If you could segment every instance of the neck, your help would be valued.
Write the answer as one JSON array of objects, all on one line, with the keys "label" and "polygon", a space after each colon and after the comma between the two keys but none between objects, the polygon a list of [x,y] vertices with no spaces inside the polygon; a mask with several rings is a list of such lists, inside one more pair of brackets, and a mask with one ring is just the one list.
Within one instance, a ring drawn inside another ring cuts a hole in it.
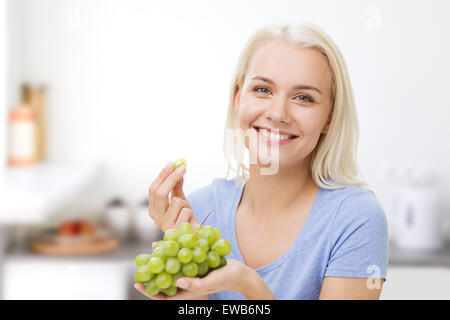
[{"label": "neck", "polygon": [[250,165],[250,175],[245,186],[242,198],[245,198],[245,202],[249,209],[254,215],[263,216],[265,215],[273,217],[273,213],[276,212],[278,217],[281,214],[286,213],[303,199],[309,189],[315,185],[311,175],[307,161],[299,166],[279,168],[277,174],[273,175],[261,175],[260,165]]}]

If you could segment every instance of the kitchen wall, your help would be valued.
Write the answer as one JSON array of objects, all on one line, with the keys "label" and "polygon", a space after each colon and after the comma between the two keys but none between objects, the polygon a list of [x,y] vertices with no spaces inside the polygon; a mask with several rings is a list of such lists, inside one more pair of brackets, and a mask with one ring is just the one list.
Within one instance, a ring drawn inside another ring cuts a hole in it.
[{"label": "kitchen wall", "polygon": [[[8,9],[6,0],[1,0],[0,3],[0,70],[5,70],[7,65],[6,57],[7,51],[6,46],[8,41],[7,38],[7,13]],[[7,81],[7,72],[1,72],[0,77],[0,137],[4,137],[6,134],[6,112],[1,112],[5,110],[6,104],[7,94],[5,89]],[[6,166],[5,162],[6,156],[6,139],[1,138],[0,141],[0,177],[4,171]],[[0,180],[0,189],[3,182]]]},{"label": "kitchen wall", "polygon": [[222,143],[230,82],[235,63],[246,40],[259,27],[270,22],[293,21],[311,21],[324,28],[336,42],[346,58],[356,98],[361,131],[359,150],[360,164],[365,177],[389,215],[393,214],[389,205],[389,185],[386,178],[387,168],[392,165],[401,168],[429,165],[436,172],[442,193],[442,213],[450,212],[450,200],[445,194],[450,187],[449,157],[450,115],[450,37],[449,2],[445,0],[425,1],[388,0],[382,1],[334,1],[264,0],[211,2],[207,1],[129,1],[9,0],[9,26],[12,36],[9,40],[8,107],[19,103],[18,87],[22,81],[46,85],[48,89],[49,127],[49,161],[78,162],[101,164],[102,177],[67,210],[79,210],[79,206],[96,212],[111,196],[120,195],[133,204],[146,197],[148,187],[167,161],[182,157],[188,158],[188,172],[185,179],[185,193],[211,182],[214,177],[223,177],[226,172]]}]

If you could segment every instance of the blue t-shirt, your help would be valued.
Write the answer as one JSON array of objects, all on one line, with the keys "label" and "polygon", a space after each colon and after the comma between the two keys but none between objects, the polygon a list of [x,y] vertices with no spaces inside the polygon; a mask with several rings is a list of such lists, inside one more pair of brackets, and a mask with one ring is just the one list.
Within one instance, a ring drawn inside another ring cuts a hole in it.
[{"label": "blue t-shirt", "polygon": [[[320,187],[312,208],[303,228],[290,248],[276,260],[256,270],[271,290],[277,299],[293,300],[300,299],[318,299],[324,277],[386,278],[386,272],[388,261],[388,232],[385,214],[376,197],[372,191],[353,186],[331,190]],[[245,185],[237,186],[234,179],[230,180],[217,178],[210,184],[194,191],[187,197],[200,224],[210,211],[214,210],[205,224],[220,228],[223,238],[231,242],[232,252],[226,257],[244,262],[239,249],[235,229],[235,216]],[[211,299],[228,300],[245,299],[242,294],[232,291],[224,291],[209,295]]]}]

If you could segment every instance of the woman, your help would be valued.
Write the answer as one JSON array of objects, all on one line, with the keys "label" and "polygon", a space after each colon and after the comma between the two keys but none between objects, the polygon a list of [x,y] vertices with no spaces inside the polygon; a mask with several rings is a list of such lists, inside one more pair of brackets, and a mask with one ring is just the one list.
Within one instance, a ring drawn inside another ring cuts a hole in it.
[{"label": "woman", "polygon": [[[357,145],[359,133],[355,104],[347,69],[340,51],[329,37],[315,25],[287,24],[264,26],[250,38],[239,59],[232,83],[225,138],[225,155],[230,169],[236,170],[236,179],[214,179],[212,183],[193,192],[186,198],[182,190],[185,165],[173,172],[171,163],[163,170],[152,184],[149,192],[150,203],[149,214],[162,229],[176,228],[184,221],[196,226],[213,210],[206,223],[220,229],[223,237],[231,242],[232,250],[226,266],[212,272],[203,278],[179,278],[176,285],[184,289],[171,298],[161,294],[151,297],[158,299],[378,299],[385,279],[388,257],[388,233],[385,215],[374,194],[363,181],[357,163]],[[249,150],[250,164],[246,168],[244,150]],[[136,288],[145,294],[143,284],[137,284]]]}]

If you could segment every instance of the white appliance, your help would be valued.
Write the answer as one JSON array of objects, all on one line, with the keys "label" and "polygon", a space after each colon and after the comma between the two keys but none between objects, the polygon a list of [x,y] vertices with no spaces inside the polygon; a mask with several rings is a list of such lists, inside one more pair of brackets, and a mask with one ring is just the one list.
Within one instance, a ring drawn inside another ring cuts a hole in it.
[{"label": "white appliance", "polygon": [[396,245],[401,248],[410,249],[429,250],[438,249],[442,247],[444,243],[444,222],[440,216],[439,203],[439,190],[434,182],[433,175],[428,171],[413,170],[408,174],[409,181],[400,188],[397,189],[397,216],[395,220],[396,233],[395,238]]},{"label": "white appliance", "polygon": [[162,240],[164,234],[162,230],[156,225],[153,219],[149,216],[148,199],[144,199],[139,205],[135,207],[134,214],[134,223],[135,229],[138,239],[142,242],[150,244],[157,241]]}]

